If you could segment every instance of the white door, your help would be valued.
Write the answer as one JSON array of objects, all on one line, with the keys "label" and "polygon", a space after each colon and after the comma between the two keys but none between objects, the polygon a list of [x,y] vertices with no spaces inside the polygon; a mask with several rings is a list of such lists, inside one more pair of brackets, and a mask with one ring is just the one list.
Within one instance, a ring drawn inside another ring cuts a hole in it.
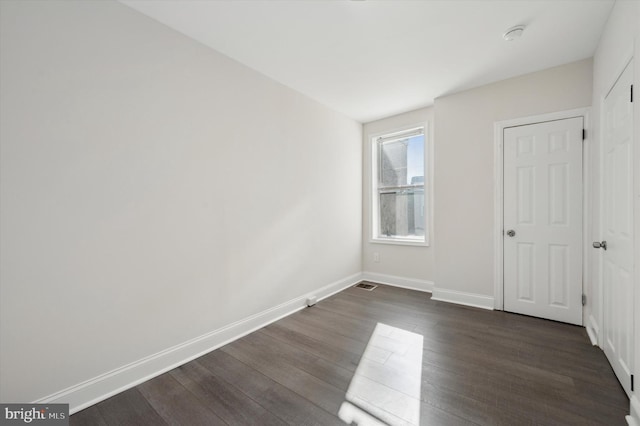
[{"label": "white door", "polygon": [[564,322],[582,325],[582,152],[583,118],[577,117],[508,128],[504,129],[504,279],[504,310]]},{"label": "white door", "polygon": [[603,253],[603,335],[604,351],[625,391],[630,395],[632,361],[633,357],[633,257],[633,146],[632,139],[633,113],[630,92],[633,73],[631,63],[621,75],[613,88],[604,100],[603,111],[603,213],[602,234],[607,246]]}]

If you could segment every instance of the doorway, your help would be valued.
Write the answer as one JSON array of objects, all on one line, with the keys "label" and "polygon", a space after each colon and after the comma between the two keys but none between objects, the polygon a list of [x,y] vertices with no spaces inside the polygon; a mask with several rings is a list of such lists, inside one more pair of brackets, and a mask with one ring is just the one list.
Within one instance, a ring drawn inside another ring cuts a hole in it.
[{"label": "doorway", "polygon": [[584,188],[586,147],[583,142],[587,109],[580,109],[496,123],[496,218],[495,251],[496,255],[495,274],[495,308],[502,310],[579,325],[583,325],[583,297],[585,214],[584,208],[586,196]]},{"label": "doorway", "polygon": [[603,265],[602,291],[603,295],[603,336],[602,347],[617,377],[629,397],[633,389],[633,377],[632,373],[634,352],[634,314],[633,310],[634,290],[634,246],[633,175],[633,103],[631,98],[633,79],[633,63],[630,61],[603,101],[602,116],[603,200],[601,232],[603,241],[595,242],[593,247],[601,250]]}]

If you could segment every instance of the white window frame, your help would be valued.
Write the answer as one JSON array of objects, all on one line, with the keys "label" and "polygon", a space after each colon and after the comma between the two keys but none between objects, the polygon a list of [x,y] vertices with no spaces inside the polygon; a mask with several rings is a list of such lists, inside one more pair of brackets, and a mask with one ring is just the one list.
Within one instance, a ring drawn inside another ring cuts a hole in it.
[{"label": "white window frame", "polygon": [[[370,222],[369,232],[371,243],[416,246],[429,246],[429,239],[431,224],[431,219],[430,210],[432,166],[430,162],[430,137],[428,123],[420,123],[391,130],[386,132],[374,134],[369,136],[369,147],[371,156],[370,169]],[[424,237],[389,237],[379,235],[379,228],[380,218],[378,185],[379,181],[378,176],[379,171],[378,142],[380,138],[388,138],[398,136],[400,137],[422,128],[424,139],[424,202],[425,233]]]}]

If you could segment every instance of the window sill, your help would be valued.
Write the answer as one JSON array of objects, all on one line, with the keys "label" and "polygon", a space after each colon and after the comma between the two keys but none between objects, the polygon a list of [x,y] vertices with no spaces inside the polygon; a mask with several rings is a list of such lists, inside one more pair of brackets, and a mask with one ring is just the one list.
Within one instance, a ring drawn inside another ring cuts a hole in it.
[{"label": "window sill", "polygon": [[421,246],[425,247],[430,245],[428,242],[422,239],[406,238],[384,238],[377,237],[369,239],[371,243],[380,244],[400,245],[411,246]]}]

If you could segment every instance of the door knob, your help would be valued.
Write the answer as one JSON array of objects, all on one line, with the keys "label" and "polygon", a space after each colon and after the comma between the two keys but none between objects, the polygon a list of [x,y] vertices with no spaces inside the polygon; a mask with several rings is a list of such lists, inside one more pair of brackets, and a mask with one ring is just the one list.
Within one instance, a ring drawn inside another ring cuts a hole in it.
[{"label": "door knob", "polygon": [[601,248],[605,250],[607,250],[607,242],[605,241],[601,241],[603,242],[593,242],[593,247],[596,248]]},{"label": "door knob", "polygon": [[514,237],[516,234],[515,230],[509,230],[505,233],[510,237]]}]

